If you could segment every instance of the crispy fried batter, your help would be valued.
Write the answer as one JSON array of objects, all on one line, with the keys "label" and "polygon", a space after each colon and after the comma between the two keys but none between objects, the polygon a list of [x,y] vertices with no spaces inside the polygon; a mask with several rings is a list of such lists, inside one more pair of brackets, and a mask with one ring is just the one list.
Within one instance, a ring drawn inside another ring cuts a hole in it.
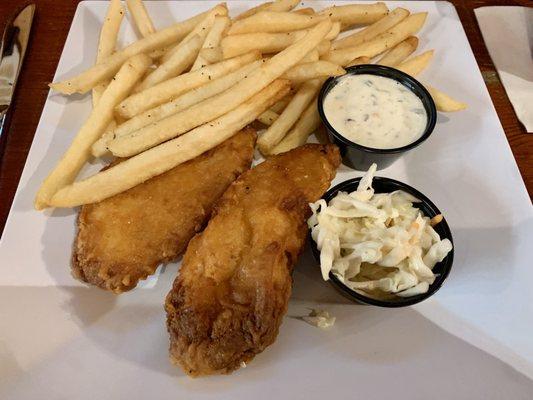
[{"label": "crispy fried batter", "polygon": [[205,226],[215,203],[234,180],[250,167],[256,137],[255,130],[248,128],[213,149],[196,158],[129,190],[98,203],[82,206],[78,220],[79,229],[74,248],[72,273],[75,277],[102,288],[118,293],[134,288],[140,280],[154,273],[159,264],[175,260],[185,249],[190,239]]},{"label": "crispy fried batter", "polygon": [[310,214],[308,203],[316,201],[329,186],[340,160],[338,149],[332,145],[307,145],[271,158],[243,175],[229,187],[218,203],[205,231],[191,240],[178,276],[166,300],[167,326],[170,336],[170,357],[173,362],[182,366],[186,373],[193,376],[220,373],[229,373],[250,360],[274,341],[286,310],[291,291],[291,271],[305,243],[307,233],[306,220]]}]

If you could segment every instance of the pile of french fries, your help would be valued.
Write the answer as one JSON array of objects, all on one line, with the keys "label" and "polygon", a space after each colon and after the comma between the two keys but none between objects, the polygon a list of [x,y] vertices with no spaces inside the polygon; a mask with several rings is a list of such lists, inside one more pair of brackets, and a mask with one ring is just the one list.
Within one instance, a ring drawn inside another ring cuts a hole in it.
[{"label": "pile of french fries", "polygon": [[[95,65],[77,76],[50,85],[53,90],[66,94],[92,92],[93,110],[75,137],[70,147],[42,185],[36,197],[35,208],[70,207],[99,201],[124,191],[193,158],[218,145],[252,122],[259,121],[266,129],[258,139],[258,148],[264,156],[280,153],[304,144],[321,125],[317,110],[317,96],[321,86],[328,77],[342,75],[348,66],[372,62],[394,67],[415,77],[427,67],[433,55],[432,50],[410,58],[418,46],[416,34],[424,25],[426,13],[412,14],[402,7],[390,11],[384,3],[333,6],[319,11],[309,8],[296,9],[298,0],[277,0],[261,4],[233,18],[229,17],[226,4],[220,4],[205,12],[157,31],[141,0],[125,0],[140,38],[122,49],[116,49],[117,37],[125,11],[120,0],[111,0],[101,32]],[[127,159],[84,180],[75,181],[82,167],[92,158],[110,155]],[[440,111],[458,111],[467,106],[434,88],[426,85]],[[358,27],[353,33],[340,33]]]}]

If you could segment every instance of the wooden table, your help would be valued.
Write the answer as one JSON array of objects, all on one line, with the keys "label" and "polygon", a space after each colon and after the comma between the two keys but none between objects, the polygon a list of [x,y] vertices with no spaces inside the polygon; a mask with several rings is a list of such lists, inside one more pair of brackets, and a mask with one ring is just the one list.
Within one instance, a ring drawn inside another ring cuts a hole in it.
[{"label": "wooden table", "polygon": [[[37,6],[29,48],[17,88],[13,106],[13,113],[8,131],[8,138],[4,154],[0,166],[0,236],[3,229],[18,183],[45,101],[48,91],[47,83],[52,80],[78,1],[74,0],[33,0]],[[529,0],[452,0],[456,7],[493,101],[530,195],[533,196],[533,134],[527,135],[515,114],[487,51],[474,15],[473,9],[484,5],[524,5],[531,4]],[[3,29],[6,17],[17,11],[26,2],[18,0],[1,0],[0,5],[0,23]]]}]

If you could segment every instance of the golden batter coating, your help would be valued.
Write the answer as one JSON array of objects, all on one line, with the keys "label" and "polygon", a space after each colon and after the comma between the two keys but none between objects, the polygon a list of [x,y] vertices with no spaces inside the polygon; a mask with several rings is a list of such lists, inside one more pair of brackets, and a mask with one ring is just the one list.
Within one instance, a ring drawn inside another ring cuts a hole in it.
[{"label": "golden batter coating", "polygon": [[203,229],[211,214],[213,206],[228,187],[240,174],[249,169],[253,156],[256,135],[253,129],[247,128],[208,152],[165,173],[155,177],[129,190],[97,203],[82,206],[78,220],[78,233],[74,247],[72,271],[76,278],[104,289],[119,293],[134,288],[139,281],[154,273],[159,264],[172,261],[184,252],[191,238]]},{"label": "golden batter coating", "polygon": [[173,362],[180,365],[191,376],[231,372],[250,360],[274,341],[286,310],[291,292],[292,269],[304,245],[307,234],[306,220],[310,214],[309,203],[317,200],[327,190],[340,162],[339,152],[335,146],[310,144],[271,158],[244,174],[228,188],[218,203],[206,229],[190,242],[177,278],[166,300],[167,326],[170,336],[170,357]]}]

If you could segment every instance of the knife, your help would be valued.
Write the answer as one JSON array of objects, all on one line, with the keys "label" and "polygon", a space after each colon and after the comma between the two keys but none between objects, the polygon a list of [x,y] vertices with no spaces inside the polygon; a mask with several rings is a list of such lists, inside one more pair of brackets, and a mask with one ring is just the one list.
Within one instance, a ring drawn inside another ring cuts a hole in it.
[{"label": "knife", "polygon": [[0,44],[0,160],[2,159],[6,140],[7,120],[17,81],[23,62],[29,40],[31,27],[35,10],[35,4],[29,4],[11,18],[7,23]]}]

